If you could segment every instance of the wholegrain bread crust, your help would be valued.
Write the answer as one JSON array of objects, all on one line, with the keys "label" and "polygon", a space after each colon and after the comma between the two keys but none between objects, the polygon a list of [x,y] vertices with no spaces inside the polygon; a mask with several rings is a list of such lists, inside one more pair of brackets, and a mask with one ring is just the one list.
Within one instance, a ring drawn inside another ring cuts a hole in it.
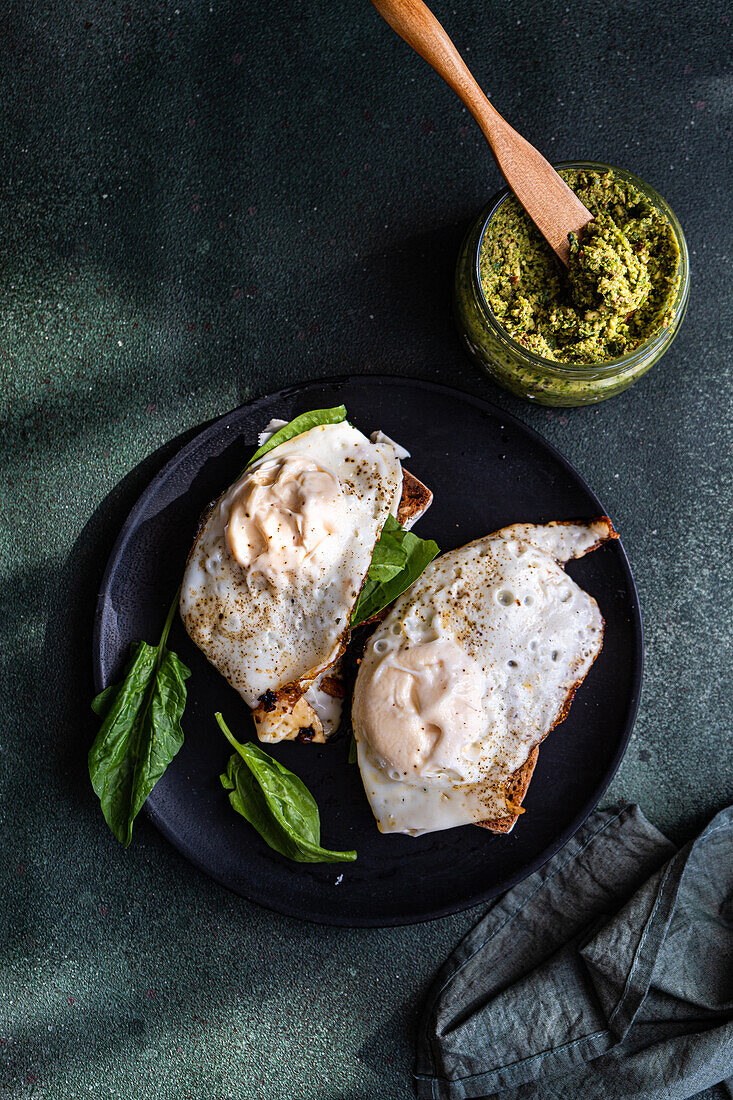
[{"label": "wholegrain bread crust", "polygon": [[[520,807],[530,783],[539,756],[539,746],[534,746],[525,762],[509,779],[505,788],[506,798],[514,804]],[[492,819],[476,823],[481,827],[496,833],[510,833],[521,813],[517,812]]]},{"label": "wholegrain bread crust", "polygon": [[397,512],[397,520],[403,527],[408,528],[418,520],[431,505],[433,498],[432,492],[412,474],[403,467],[402,493]]}]

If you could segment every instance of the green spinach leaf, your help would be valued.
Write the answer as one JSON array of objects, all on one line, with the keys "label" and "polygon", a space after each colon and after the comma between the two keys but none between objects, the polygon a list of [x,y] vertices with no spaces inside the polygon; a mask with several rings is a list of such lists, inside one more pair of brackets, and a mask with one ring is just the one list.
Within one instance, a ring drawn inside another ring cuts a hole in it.
[{"label": "green spinach leaf", "polygon": [[100,718],[104,719],[114,697],[118,691],[120,686],[119,684],[114,684],[105,689],[94,698],[91,705],[93,710]]},{"label": "green spinach leaf", "polygon": [[390,513],[375,548],[365,582],[352,615],[351,624],[355,626],[371,618],[385,608],[414,583],[439,552],[437,544],[431,540],[423,540],[403,528]]},{"label": "green spinach leaf", "polygon": [[226,771],[220,777],[221,784],[229,793],[230,803],[260,834],[269,846],[289,859],[299,862],[341,862],[356,860],[356,851],[332,851],[320,847],[320,819],[317,805],[311,793],[301,780],[258,746],[252,743],[240,744],[228,728],[221,713],[217,712],[215,718],[225,736],[236,752],[229,760]]},{"label": "green spinach leaf", "polygon": [[314,410],[300,415],[277,431],[255,452],[247,463],[247,468],[277,446],[319,425],[340,423],[346,419],[346,409],[343,405],[330,409]]},{"label": "green spinach leaf", "polygon": [[108,687],[94,699],[92,706],[96,714],[102,718],[102,725],[89,753],[88,762],[90,779],[109,827],[125,848],[130,844],[134,820],[148,796],[184,742],[180,722],[186,703],[186,680],[191,673],[173,651],[167,649],[166,643],[178,602],[178,592],[170,609],[158,646],[152,646],[142,641],[132,646],[130,660],[121,683]]}]

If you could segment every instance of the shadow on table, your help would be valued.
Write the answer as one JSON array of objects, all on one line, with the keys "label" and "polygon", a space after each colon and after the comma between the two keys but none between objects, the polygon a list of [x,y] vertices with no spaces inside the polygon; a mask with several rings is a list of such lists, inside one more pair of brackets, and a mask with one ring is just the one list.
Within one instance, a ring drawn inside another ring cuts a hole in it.
[{"label": "shadow on table", "polygon": [[[9,636],[24,637],[35,614],[46,604],[47,620],[43,643],[38,657],[33,647],[20,646],[15,658],[14,676],[27,705],[22,718],[32,732],[29,748],[35,764],[36,789],[28,794],[27,812],[18,818],[19,846],[31,860],[36,853],[49,853],[50,831],[57,826],[66,844],[63,855],[69,855],[85,829],[92,831],[92,816],[100,812],[88,778],[87,755],[99,724],[89,707],[94,693],[92,677],[92,636],[97,595],[107,559],[126,515],[149,480],[179,448],[201,429],[196,427],[159,448],[131,470],[105,498],[82,529],[63,565],[47,565],[20,571],[13,577],[11,613],[18,619],[6,623]],[[31,910],[20,904],[15,914],[20,924],[13,930],[22,944],[33,932]],[[42,891],[47,884],[43,878],[34,885]],[[56,811],[60,820],[52,821]],[[31,766],[24,760],[22,769]]]}]

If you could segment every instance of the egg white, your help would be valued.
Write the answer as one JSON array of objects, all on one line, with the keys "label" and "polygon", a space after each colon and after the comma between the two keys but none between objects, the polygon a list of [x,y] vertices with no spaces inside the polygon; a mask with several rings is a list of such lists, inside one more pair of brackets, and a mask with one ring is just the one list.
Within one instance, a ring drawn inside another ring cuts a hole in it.
[{"label": "egg white", "polygon": [[[373,549],[389,512],[396,513],[402,486],[401,465],[391,444],[371,442],[353,426],[345,423],[318,426],[278,446],[246,470],[212,507],[198,534],[188,560],[181,590],[180,613],[190,636],[252,709],[267,692],[289,691],[287,704],[292,710],[320,674],[337,660],[347,638],[351,615],[370,564]],[[337,478],[342,498],[339,529],[329,535],[326,550],[310,562],[307,570],[296,569],[272,581],[270,574],[261,571],[255,576],[234,557],[226,529],[238,499],[266,462],[283,462],[292,458],[304,459]],[[316,714],[303,700],[299,710]]]},{"label": "egg white", "polygon": [[607,519],[588,524],[514,525],[436,558],[397,603],[369,640],[356,682],[352,715],[364,788],[381,831],[414,835],[491,819],[511,811],[505,791],[508,778],[525,763],[531,751],[565,715],[576,686],[584,679],[603,644],[603,619],[595,600],[566,574],[560,563],[584,554],[615,534]]}]

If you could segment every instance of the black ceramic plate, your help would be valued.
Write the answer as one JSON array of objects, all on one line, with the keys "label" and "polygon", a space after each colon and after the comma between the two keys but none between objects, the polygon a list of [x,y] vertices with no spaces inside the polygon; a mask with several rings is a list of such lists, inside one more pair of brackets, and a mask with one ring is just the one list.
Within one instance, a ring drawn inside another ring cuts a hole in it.
[{"label": "black ceramic plate", "polygon": [[[358,767],[348,764],[345,737],[325,746],[286,744],[272,747],[275,756],[301,776],[319,802],[324,846],[359,851],[355,864],[296,864],[279,857],[231,808],[218,780],[230,752],[212,717],[219,709],[241,740],[254,735],[247,707],[191,642],[177,621],[169,643],[192,670],[182,749],[148,799],[148,816],[181,853],[212,877],[243,896],[280,912],[328,924],[382,926],[428,920],[488,900],[535,870],[567,841],[596,805],[618,767],[630,736],[639,696],[642,662],[641,622],[633,577],[619,541],[569,565],[573,577],[596,598],[607,623],[603,651],[576,697],[568,717],[543,744],[521,818],[512,834],[503,837],[469,826],[416,838],[379,834],[362,790]],[[570,465],[538,435],[492,405],[442,386],[386,377],[318,382],[263,398],[222,417],[186,445],[149,485],[128,518],[110,559],[98,603],[94,655],[98,690],[117,678],[132,640],[156,641],[203,510],[241,471],[261,429],[274,415],[288,420],[308,409],[346,404],[350,420],[367,434],[378,427],[412,451],[406,467],[434,490],[434,503],[416,530],[448,550],[513,522],[596,517],[604,508]]]}]

